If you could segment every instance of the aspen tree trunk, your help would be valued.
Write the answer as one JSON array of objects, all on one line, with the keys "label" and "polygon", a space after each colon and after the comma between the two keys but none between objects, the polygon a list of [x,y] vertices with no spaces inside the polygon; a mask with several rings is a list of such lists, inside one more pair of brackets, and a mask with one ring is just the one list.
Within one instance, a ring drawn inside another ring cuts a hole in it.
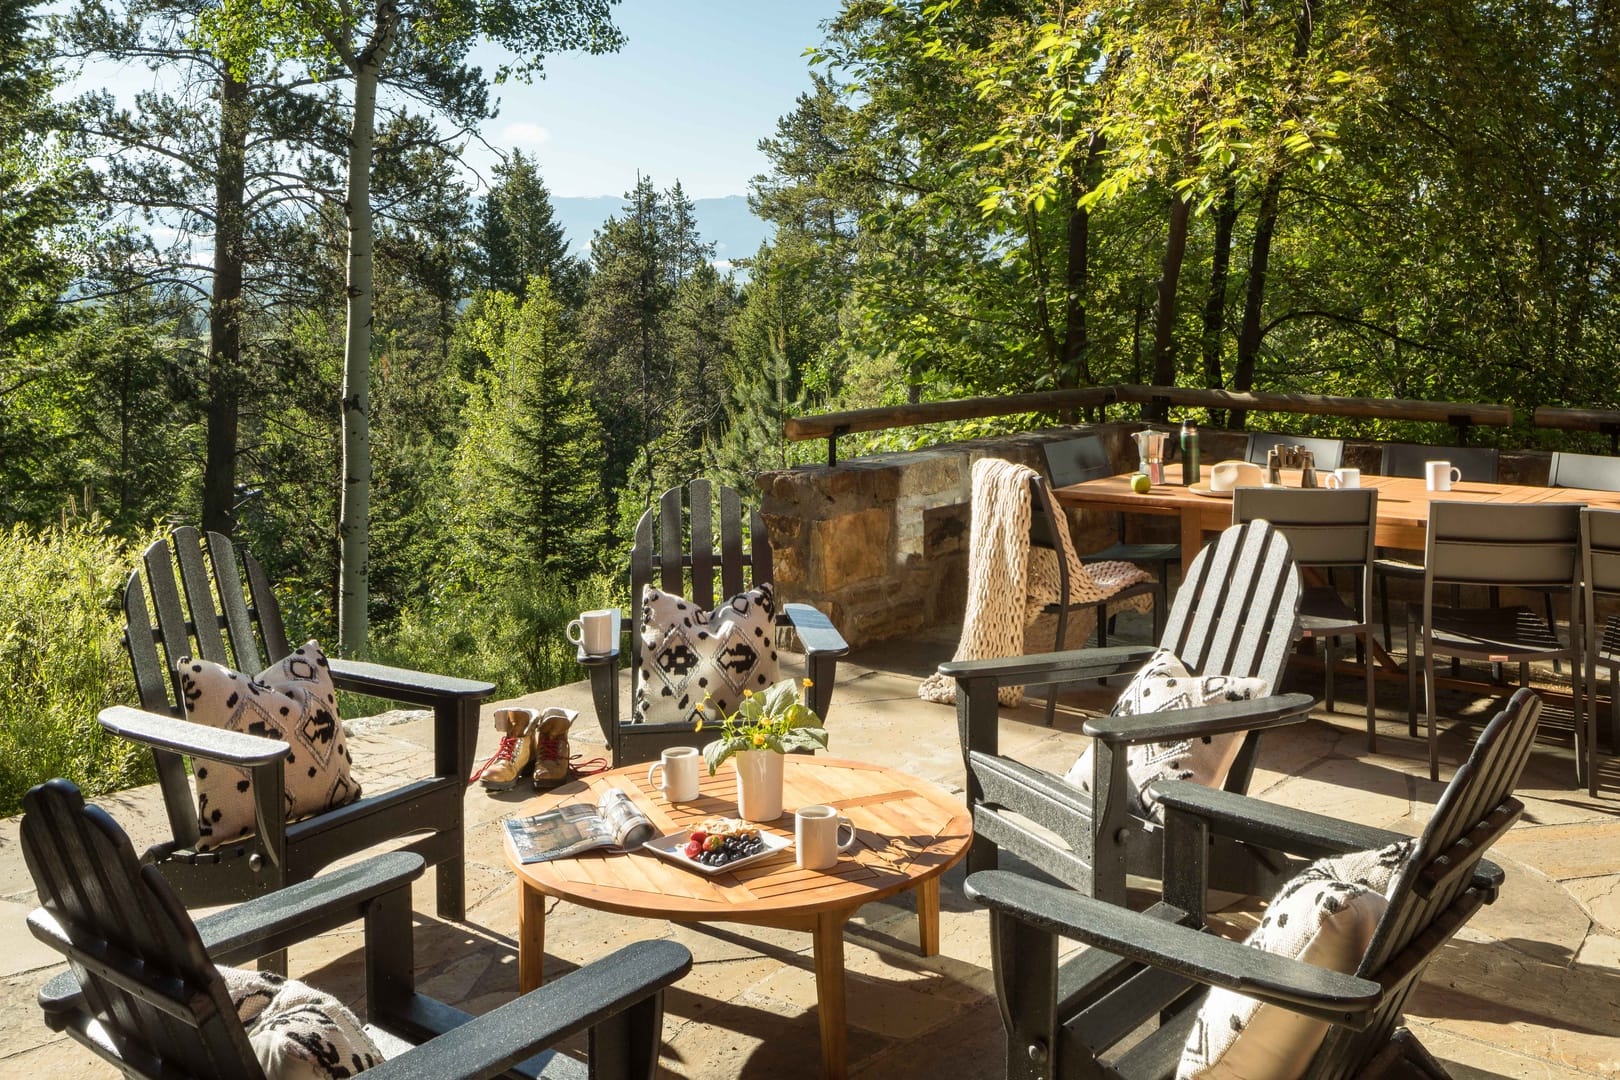
[{"label": "aspen tree trunk", "polygon": [[370,201],[370,173],[373,152],[376,99],[380,72],[398,22],[397,10],[387,3],[379,6],[378,29],[354,66],[355,90],[345,206],[349,230],[345,359],[342,398],[342,487],[339,528],[341,546],[338,596],[339,654],[348,658],[365,656],[369,624],[369,491],[372,468],[369,435],[369,380],[373,309],[373,228]]},{"label": "aspen tree trunk", "polygon": [[241,313],[244,265],[244,207],[246,145],[249,129],[248,87],[227,69],[221,79],[220,124],[215,173],[214,240],[209,322],[210,332],[202,517],[203,530],[229,535],[233,532],[239,403],[241,387]]}]

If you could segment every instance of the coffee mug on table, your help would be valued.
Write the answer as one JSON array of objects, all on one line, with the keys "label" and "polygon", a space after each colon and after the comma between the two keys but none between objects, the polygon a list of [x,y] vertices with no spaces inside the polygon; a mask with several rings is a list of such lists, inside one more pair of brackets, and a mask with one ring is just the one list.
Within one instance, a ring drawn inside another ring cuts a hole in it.
[{"label": "coffee mug on table", "polygon": [[[688,802],[696,799],[699,794],[699,763],[703,759],[697,747],[682,746],[664,749],[659,760],[650,766],[647,776],[649,785],[661,787],[665,799],[670,802]],[[661,781],[654,778],[661,770],[663,775]]]},{"label": "coffee mug on table", "polygon": [[1460,469],[1451,465],[1448,461],[1427,461],[1426,466],[1426,487],[1428,491],[1437,491],[1441,492],[1450,491],[1454,482],[1458,482],[1462,479]]},{"label": "coffee mug on table", "polygon": [[571,621],[567,627],[566,634],[569,641],[582,647],[588,655],[605,655],[613,650],[613,617],[615,613],[612,609],[602,609],[582,613],[579,618]]},{"label": "coffee mug on table", "polygon": [[[840,816],[835,808],[827,805],[811,805],[800,808],[795,815],[796,866],[803,869],[826,869],[835,865],[840,854],[853,846],[856,840],[856,832],[849,819]],[[848,840],[840,838],[844,829],[848,830]]]},{"label": "coffee mug on table", "polygon": [[1323,475],[1322,480],[1323,486],[1328,488],[1355,489],[1360,487],[1360,471],[1356,468],[1340,468]]}]

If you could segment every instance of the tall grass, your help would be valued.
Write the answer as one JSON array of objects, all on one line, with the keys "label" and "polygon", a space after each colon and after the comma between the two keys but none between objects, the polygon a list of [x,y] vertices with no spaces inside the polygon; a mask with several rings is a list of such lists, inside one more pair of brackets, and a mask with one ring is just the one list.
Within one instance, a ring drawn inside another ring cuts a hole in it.
[{"label": "tall grass", "polygon": [[98,520],[38,530],[19,525],[0,533],[0,816],[18,812],[22,794],[31,786],[56,775],[72,779],[88,794],[105,793],[154,779],[150,756],[141,746],[105,734],[94,717],[102,707],[137,701],[131,670],[121,642],[123,620],[118,600],[122,584],[145,540],[125,541],[109,535]]}]

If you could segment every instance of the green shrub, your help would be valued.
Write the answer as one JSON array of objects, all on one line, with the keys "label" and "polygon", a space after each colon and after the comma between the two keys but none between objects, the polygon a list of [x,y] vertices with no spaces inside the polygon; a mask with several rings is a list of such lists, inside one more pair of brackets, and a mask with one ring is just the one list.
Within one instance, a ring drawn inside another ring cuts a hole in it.
[{"label": "green shrub", "polygon": [[18,812],[22,794],[34,784],[58,775],[73,780],[89,795],[102,794],[154,779],[150,756],[143,748],[106,734],[94,720],[101,707],[136,702],[135,684],[121,640],[123,620],[119,604],[120,589],[144,542],[128,542],[109,535],[102,522],[92,521],[36,531],[20,524],[0,533],[0,816]]}]

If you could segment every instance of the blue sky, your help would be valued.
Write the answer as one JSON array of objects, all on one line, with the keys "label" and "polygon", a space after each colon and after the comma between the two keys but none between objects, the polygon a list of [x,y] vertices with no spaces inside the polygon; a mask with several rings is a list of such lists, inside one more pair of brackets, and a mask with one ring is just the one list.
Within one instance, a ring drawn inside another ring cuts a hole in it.
[{"label": "blue sky", "polygon": [[[499,88],[500,117],[483,125],[484,138],[504,151],[516,147],[537,157],[546,185],[558,196],[620,195],[634,186],[638,168],[663,189],[680,180],[690,198],[746,194],[749,179],[768,167],[756,142],[774,133],[776,122],[811,85],[805,49],[821,42],[819,23],[837,13],[838,0],[621,0],[613,16],[629,40],[621,52],[600,56],[556,55],[545,62],[546,77],[528,86],[509,83]],[[493,160],[486,150],[473,146],[467,158],[482,173]],[[479,56],[481,65],[492,72],[500,57],[494,50]]]}]

